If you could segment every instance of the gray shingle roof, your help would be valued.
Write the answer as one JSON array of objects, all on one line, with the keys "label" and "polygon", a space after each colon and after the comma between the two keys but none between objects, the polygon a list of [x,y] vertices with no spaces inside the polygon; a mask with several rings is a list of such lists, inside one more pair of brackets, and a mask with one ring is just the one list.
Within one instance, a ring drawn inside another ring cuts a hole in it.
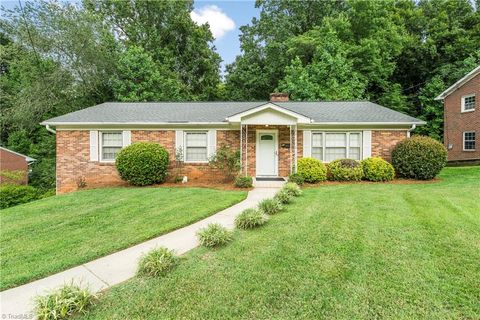
[{"label": "gray shingle roof", "polygon": [[[58,125],[65,124],[104,123],[154,123],[223,122],[228,117],[268,103],[267,101],[261,102],[165,102],[131,103],[109,102],[101,104],[44,121],[42,124]],[[340,101],[336,102],[275,102],[276,105],[286,109],[303,115],[312,119],[316,123],[333,123],[337,122],[348,123],[402,123],[421,124],[423,121],[367,101]]]}]

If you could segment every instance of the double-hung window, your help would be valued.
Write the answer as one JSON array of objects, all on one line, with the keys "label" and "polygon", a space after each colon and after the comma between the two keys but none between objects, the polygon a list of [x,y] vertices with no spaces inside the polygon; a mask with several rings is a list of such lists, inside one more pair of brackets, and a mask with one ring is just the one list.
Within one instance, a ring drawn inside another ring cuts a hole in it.
[{"label": "double-hung window", "polygon": [[463,145],[464,143],[463,149],[466,151],[475,151],[476,146],[475,144],[476,140],[475,142],[476,137],[475,132],[464,132],[463,135]]},{"label": "double-hung window", "polygon": [[101,161],[114,161],[118,153],[123,146],[123,137],[122,132],[101,132],[101,138],[100,136],[101,146]]},{"label": "double-hung window", "polygon": [[361,160],[361,132],[312,132],[312,148],[311,153],[312,157],[322,161],[329,162],[337,159],[348,158],[356,160]]},{"label": "double-hung window", "polygon": [[475,94],[471,94],[473,95],[463,96],[461,99],[461,108],[462,112],[467,112],[476,110],[475,109],[476,99]]},{"label": "double-hung window", "polygon": [[185,132],[185,158],[186,162],[208,162],[208,150],[207,152],[208,145],[207,140],[208,142],[207,132]]}]

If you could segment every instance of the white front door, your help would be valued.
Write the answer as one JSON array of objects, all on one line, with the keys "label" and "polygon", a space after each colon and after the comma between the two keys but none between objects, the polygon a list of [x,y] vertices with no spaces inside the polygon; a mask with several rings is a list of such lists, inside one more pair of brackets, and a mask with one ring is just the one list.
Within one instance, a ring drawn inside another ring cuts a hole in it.
[{"label": "white front door", "polygon": [[256,162],[256,176],[278,176],[277,164],[278,162],[277,157],[278,153],[277,138],[277,131],[258,131],[257,134]]}]

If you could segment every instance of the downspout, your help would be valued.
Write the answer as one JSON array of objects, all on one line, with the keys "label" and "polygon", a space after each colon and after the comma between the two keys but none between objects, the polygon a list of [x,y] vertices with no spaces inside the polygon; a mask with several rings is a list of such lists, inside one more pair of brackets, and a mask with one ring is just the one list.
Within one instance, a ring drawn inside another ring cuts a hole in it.
[{"label": "downspout", "polygon": [[48,124],[46,126],[46,130],[54,134],[56,134],[56,132],[53,128],[52,130]]},{"label": "downspout", "polygon": [[417,124],[412,124],[411,128],[407,131],[407,137],[410,138],[411,133],[414,129],[415,131],[416,125]]}]

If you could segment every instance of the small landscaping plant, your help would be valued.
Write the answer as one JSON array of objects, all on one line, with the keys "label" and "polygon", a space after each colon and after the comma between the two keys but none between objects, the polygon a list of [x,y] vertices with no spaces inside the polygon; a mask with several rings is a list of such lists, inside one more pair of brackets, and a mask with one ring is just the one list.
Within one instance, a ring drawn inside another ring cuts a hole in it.
[{"label": "small landscaping plant", "polygon": [[335,181],[360,181],[363,176],[363,172],[361,164],[358,161],[350,159],[340,159],[332,161],[328,164],[329,178]]},{"label": "small landscaping plant", "polygon": [[241,167],[240,162],[240,150],[234,150],[228,145],[222,144],[216,151],[215,153],[209,161],[209,165],[215,168],[219,169],[224,172],[224,175],[227,182],[233,180],[240,170]]},{"label": "small landscaping plant", "polygon": [[88,307],[92,306],[97,298],[93,293],[86,289],[83,289],[79,286],[72,284],[63,286],[63,287],[45,296],[40,296],[35,299],[35,315],[40,320],[66,319],[78,314],[85,314]]},{"label": "small landscaping plant", "polygon": [[235,182],[235,186],[239,188],[249,188],[253,186],[253,178],[249,176],[240,176],[236,178]]},{"label": "small landscaping plant", "polygon": [[271,199],[265,199],[259,202],[258,207],[261,211],[268,215],[273,215],[281,211],[283,208],[282,204],[278,201],[278,199],[273,198]]},{"label": "small landscaping plant", "polygon": [[297,167],[297,173],[304,178],[304,181],[310,183],[315,183],[327,180],[327,169],[325,165],[319,160],[314,158],[302,158],[298,160]]},{"label": "small landscaping plant", "polygon": [[434,179],[447,163],[447,150],[441,143],[429,137],[421,136],[414,136],[414,137],[406,139],[398,143],[392,153],[392,164],[400,177],[424,180]]},{"label": "small landscaping plant", "polygon": [[289,176],[288,181],[291,182],[295,183],[300,186],[304,184],[305,180],[305,178],[301,175],[298,173],[294,173]]},{"label": "small landscaping plant", "polygon": [[292,196],[289,192],[284,189],[282,189],[276,193],[274,197],[274,198],[282,204],[289,204],[292,200],[293,197]]},{"label": "small landscaping plant", "polygon": [[151,251],[145,255],[140,259],[138,273],[140,275],[155,277],[163,276],[169,271],[175,267],[178,263],[178,257],[174,253],[174,252],[164,247],[160,247],[162,248],[155,249]]},{"label": "small landscaping plant", "polygon": [[364,179],[377,182],[380,181],[389,181],[393,180],[395,175],[395,171],[392,165],[383,159],[379,157],[371,157],[361,161],[361,166],[363,171]]},{"label": "small landscaping plant", "polygon": [[23,185],[5,185],[0,187],[0,209],[6,208],[17,205],[33,201],[41,198],[42,196],[41,192],[35,188],[31,186]]},{"label": "small landscaping plant", "polygon": [[266,223],[268,219],[266,215],[261,211],[256,209],[251,208],[245,210],[239,215],[236,217],[235,222],[236,227],[242,229],[251,229],[262,225]]},{"label": "small landscaping plant", "polygon": [[302,192],[300,188],[297,184],[292,182],[289,182],[285,184],[282,189],[286,191],[289,194],[294,197],[300,196]]},{"label": "small landscaping plant", "polygon": [[122,149],[119,153],[116,159],[116,166],[121,178],[133,185],[141,186],[154,184],[164,182],[167,175],[167,169],[169,162],[169,154],[159,143],[152,143],[142,142],[140,143],[135,143]]},{"label": "small landscaping plant", "polygon": [[221,225],[217,223],[211,223],[206,227],[200,230],[197,235],[201,244],[206,247],[213,247],[225,245],[233,239],[233,233]]}]

